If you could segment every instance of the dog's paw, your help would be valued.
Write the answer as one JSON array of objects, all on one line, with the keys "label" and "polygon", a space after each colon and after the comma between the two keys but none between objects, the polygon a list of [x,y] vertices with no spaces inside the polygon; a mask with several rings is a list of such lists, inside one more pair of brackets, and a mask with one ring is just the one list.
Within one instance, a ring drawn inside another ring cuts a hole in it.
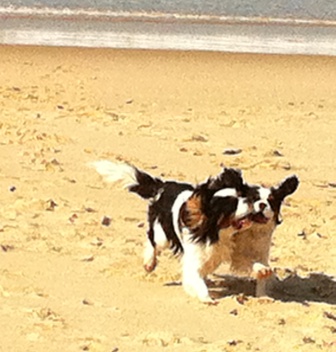
[{"label": "dog's paw", "polygon": [[271,268],[260,263],[255,263],[253,266],[252,275],[255,279],[260,280],[264,280],[272,276],[273,272]]},{"label": "dog's paw", "polygon": [[208,297],[202,298],[200,298],[200,301],[205,304],[210,306],[214,306],[219,304],[219,300],[214,299],[209,296]]},{"label": "dog's paw", "polygon": [[150,273],[150,272],[154,271],[157,265],[157,260],[156,258],[151,261],[151,262],[144,264],[144,268],[146,272]]}]

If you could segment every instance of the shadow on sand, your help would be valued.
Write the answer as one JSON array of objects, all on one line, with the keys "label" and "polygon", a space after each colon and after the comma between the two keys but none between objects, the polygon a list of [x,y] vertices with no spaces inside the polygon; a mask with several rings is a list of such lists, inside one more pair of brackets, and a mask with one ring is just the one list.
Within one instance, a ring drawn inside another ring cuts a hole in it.
[{"label": "shadow on sand", "polygon": [[[311,302],[318,302],[336,305],[336,278],[320,273],[312,273],[308,276],[303,278],[288,270],[286,277],[281,279],[277,276],[276,271],[272,278],[267,282],[267,295],[276,300],[287,302],[298,302],[302,303]],[[231,275],[220,275],[214,274],[213,279],[207,281],[207,285],[215,298],[223,298],[232,295],[238,295],[242,294],[248,296],[255,296],[256,286],[256,280],[244,277],[238,277]],[[170,286],[181,285],[180,282],[165,283],[165,286]]]},{"label": "shadow on sand", "polygon": [[[271,278],[267,284],[267,292],[268,296],[277,300],[288,302],[321,302],[329,304],[336,304],[336,282],[335,278],[321,273],[312,273],[307,277],[303,278],[294,273],[290,273],[284,279],[279,279],[276,274]],[[255,296],[256,283],[255,280],[248,278],[237,277],[230,275],[215,275],[215,279],[208,284],[210,291],[214,289],[217,297],[224,297],[229,295],[240,294]]]}]

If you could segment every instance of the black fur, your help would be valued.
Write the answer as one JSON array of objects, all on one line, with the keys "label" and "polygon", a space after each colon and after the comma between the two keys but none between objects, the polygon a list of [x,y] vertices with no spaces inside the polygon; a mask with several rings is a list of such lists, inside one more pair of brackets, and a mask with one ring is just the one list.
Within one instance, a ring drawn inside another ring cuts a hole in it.
[{"label": "black fur", "polygon": [[211,244],[216,243],[219,239],[219,230],[230,226],[230,220],[237,208],[238,202],[238,197],[217,197],[213,195],[218,191],[208,186],[213,182],[209,179],[206,183],[199,185],[195,190],[192,196],[198,198],[200,201],[200,212],[204,215],[204,219],[199,226],[194,227],[187,205],[181,208],[180,214],[183,224],[187,226],[192,233],[192,239],[196,242],[205,244],[207,241]]},{"label": "black fur", "polygon": [[203,223],[201,227],[196,230],[193,234],[193,240],[196,242],[205,243],[209,242],[211,244],[218,242],[219,238],[219,231],[224,228],[231,226],[229,221],[234,214],[237,208],[238,200],[236,197],[213,197],[213,198],[208,205],[206,213],[207,215],[207,220]]},{"label": "black fur", "polygon": [[[280,216],[280,212],[282,203],[285,198],[289,195],[295,192],[299,184],[299,180],[298,180],[297,176],[293,175],[285,179],[279,186],[271,188],[271,193],[268,199],[270,205],[275,214],[275,220],[278,225],[281,223]],[[261,199],[259,192],[259,186],[251,185],[245,183],[241,183],[236,189],[239,194],[240,195],[246,198],[249,203],[253,203]]]},{"label": "black fur", "polygon": [[193,186],[187,183],[180,183],[172,181],[162,182],[162,186],[160,190],[161,194],[159,198],[150,204],[148,208],[148,217],[149,227],[148,236],[151,241],[153,246],[155,247],[154,234],[153,228],[156,218],[161,225],[170,244],[170,247],[175,255],[176,254],[183,252],[183,248],[179,239],[175,231],[173,226],[172,215],[172,207],[178,195],[182,192],[186,190],[194,190]]},{"label": "black fur", "polygon": [[294,175],[285,179],[278,187],[274,187],[270,190],[272,190],[272,196],[278,201],[282,202],[286,196],[287,196],[295,192],[299,184],[299,182],[298,178]]},{"label": "black fur", "polygon": [[[179,238],[174,229],[172,215],[172,207],[178,195],[185,190],[191,190],[201,197],[201,212],[205,214],[207,221],[203,223],[201,227],[194,231],[194,241],[204,243],[209,240],[211,244],[218,241],[220,228],[228,226],[223,219],[226,219],[235,212],[238,200],[234,197],[213,197],[218,190],[225,188],[243,188],[243,182],[241,174],[237,169],[224,168],[221,174],[215,178],[210,178],[204,183],[199,185],[196,189],[191,184],[172,181],[163,181],[159,178],[153,177],[140,170],[136,169],[136,176],[137,184],[130,186],[129,191],[137,194],[143,198],[152,200],[148,208],[148,219],[149,227],[147,235],[153,246],[156,246],[154,235],[154,224],[157,220],[162,227],[170,244],[170,247],[174,254],[178,254],[183,252],[183,248]],[[184,213],[185,221],[188,214]],[[182,208],[185,212],[185,207]]]},{"label": "black fur", "polygon": [[129,187],[129,191],[137,194],[143,198],[146,199],[154,198],[162,187],[164,183],[163,181],[158,178],[155,178],[144,172],[135,168],[135,175],[138,183]]},{"label": "black fur", "polygon": [[215,192],[221,189],[226,188],[233,188],[237,190],[239,192],[243,192],[244,188],[244,183],[241,172],[240,170],[231,168],[224,168],[222,172],[215,178],[209,180],[209,186],[208,184],[209,189],[214,190]]},{"label": "black fur", "polygon": [[280,213],[282,203],[285,198],[286,197],[291,194],[294,193],[297,188],[299,184],[299,182],[298,178],[294,175],[292,176],[287,178],[277,187],[272,187],[271,190],[271,194],[268,200],[270,204],[271,207],[275,213],[276,217],[276,222],[277,224],[281,224]]},{"label": "black fur", "polygon": [[160,179],[152,176],[134,167],[135,171],[135,175],[137,183],[128,187],[129,191],[137,194],[141,197],[150,201],[148,208],[148,221],[149,227],[147,233],[148,238],[153,246],[156,247],[155,239],[154,226],[155,221],[158,221],[162,227],[172,250],[175,255],[183,251],[181,243],[174,229],[172,215],[172,207],[178,195],[185,190],[194,190],[193,186],[187,183],[181,183],[173,181],[163,181]]}]

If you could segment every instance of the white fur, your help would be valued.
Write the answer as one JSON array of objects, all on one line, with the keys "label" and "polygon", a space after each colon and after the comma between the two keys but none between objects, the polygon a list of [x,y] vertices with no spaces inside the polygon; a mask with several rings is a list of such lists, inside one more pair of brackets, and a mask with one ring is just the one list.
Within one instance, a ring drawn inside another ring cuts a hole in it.
[{"label": "white fur", "polygon": [[235,215],[239,218],[246,216],[251,212],[251,210],[248,204],[244,198],[238,198],[238,203]]},{"label": "white fur", "polygon": [[174,230],[175,232],[178,236],[181,242],[181,236],[180,231],[179,220],[180,210],[182,206],[189,198],[192,194],[193,192],[189,190],[185,190],[178,195],[172,207],[172,217]]},{"label": "white fur", "polygon": [[232,188],[226,188],[218,191],[214,194],[214,197],[237,197],[237,193],[236,189]]},{"label": "white fur", "polygon": [[154,222],[153,226],[154,236],[154,240],[156,244],[160,250],[167,248],[169,244],[165,233],[161,225],[158,220],[157,218]]},{"label": "white fur", "polygon": [[205,245],[193,242],[190,235],[186,229],[183,233],[183,240],[184,252],[182,264],[182,281],[184,289],[188,294],[199,299],[201,302],[214,304],[217,302],[211,298],[209,294],[208,288],[205,282],[207,275],[213,273],[219,266],[223,262],[230,256],[230,240],[235,231],[232,227],[230,227],[221,231],[219,241],[214,244],[206,243]]},{"label": "white fur", "polygon": [[267,281],[272,274],[273,272],[271,268],[270,267],[258,262],[257,262],[253,264],[252,269],[252,276],[256,278],[257,285],[256,286],[256,296],[259,297],[267,296],[266,289]]},{"label": "white fur", "polygon": [[[273,211],[268,201],[268,197],[270,196],[271,192],[272,191],[268,188],[264,188],[266,187],[259,186],[258,190],[260,198],[260,200],[254,202],[253,205],[253,211],[257,213],[261,211],[263,212],[264,216],[268,218],[272,218],[273,214]],[[263,209],[262,208],[263,206],[267,206]]]},{"label": "white fur", "polygon": [[155,249],[151,242],[147,237],[145,245],[144,254],[144,259],[143,263],[145,268],[147,271],[151,271],[155,269],[157,257],[160,253],[162,250],[166,249],[169,245],[169,243],[162,227],[156,218],[153,225],[154,239],[156,245]]},{"label": "white fur", "polygon": [[[213,301],[209,294],[207,286],[200,272],[204,261],[206,258],[205,248],[200,246],[193,243],[189,243],[184,245],[184,252],[182,266],[182,281],[184,290],[190,295],[197,298],[201,301],[206,303]],[[209,249],[208,245],[206,249]]]},{"label": "white fur", "polygon": [[147,236],[144,248],[143,259],[143,264],[146,270],[147,271],[151,271],[155,268],[156,264],[156,252],[151,242]]},{"label": "white fur", "polygon": [[136,175],[136,168],[126,163],[116,163],[109,161],[105,160],[96,161],[88,164],[89,166],[95,169],[100,175],[104,177],[105,181],[109,182],[113,182],[122,181],[125,187],[128,187],[132,185],[137,184]]}]

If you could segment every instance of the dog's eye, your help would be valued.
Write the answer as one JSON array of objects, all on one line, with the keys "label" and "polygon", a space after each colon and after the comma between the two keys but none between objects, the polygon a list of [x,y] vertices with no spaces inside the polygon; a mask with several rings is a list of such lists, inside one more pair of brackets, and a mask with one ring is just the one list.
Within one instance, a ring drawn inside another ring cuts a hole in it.
[{"label": "dog's eye", "polygon": [[263,211],[267,206],[267,204],[263,202],[261,202],[260,201],[259,206],[260,211]]}]

